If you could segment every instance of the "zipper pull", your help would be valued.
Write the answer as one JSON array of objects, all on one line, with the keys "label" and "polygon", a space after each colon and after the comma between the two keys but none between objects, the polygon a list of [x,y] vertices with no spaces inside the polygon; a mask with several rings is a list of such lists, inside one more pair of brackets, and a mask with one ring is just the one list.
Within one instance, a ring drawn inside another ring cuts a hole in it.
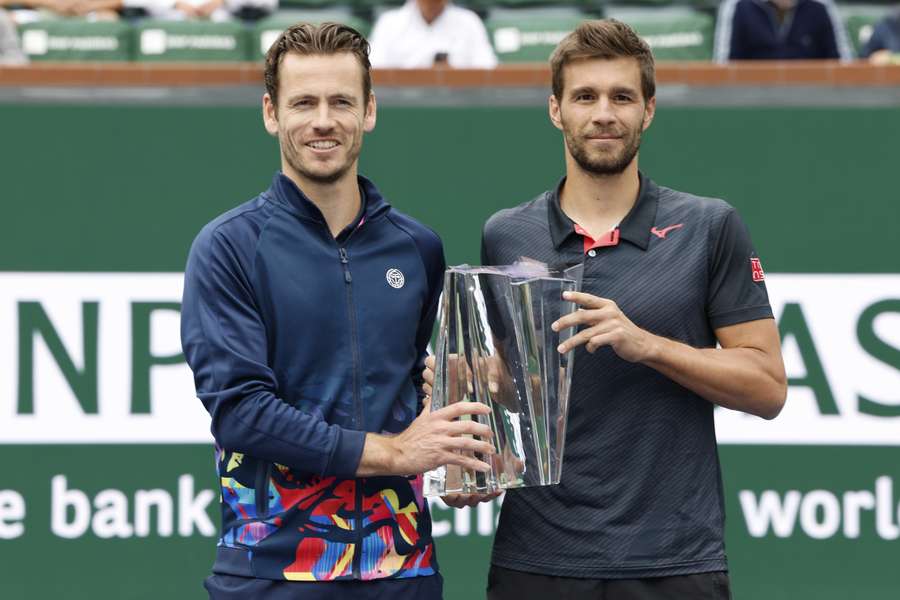
[{"label": "zipper pull", "polygon": [[348,267],[349,261],[345,248],[339,248],[340,259],[344,269],[344,278],[346,283],[352,283],[352,278]]}]

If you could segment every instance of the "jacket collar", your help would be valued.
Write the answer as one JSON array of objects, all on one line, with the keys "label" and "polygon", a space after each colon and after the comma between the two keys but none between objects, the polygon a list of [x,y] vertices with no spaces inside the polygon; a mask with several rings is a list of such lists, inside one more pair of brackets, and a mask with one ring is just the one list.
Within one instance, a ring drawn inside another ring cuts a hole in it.
[{"label": "jacket collar", "polygon": [[[293,213],[302,218],[318,222],[325,223],[324,217],[318,208],[299,188],[291,179],[280,171],[275,174],[270,190],[280,202],[288,207]],[[361,212],[361,220],[371,220],[388,210],[390,206],[372,182],[363,176],[358,175],[357,179],[364,205]]]},{"label": "jacket collar", "polygon": [[[619,238],[624,239],[645,250],[648,246],[652,228],[656,218],[659,198],[659,187],[649,178],[639,172],[640,187],[637,201],[619,225]],[[554,245],[558,250],[569,236],[578,235],[574,228],[575,223],[562,210],[560,204],[560,192],[567,178],[563,177],[552,191],[548,192],[548,218],[551,237]]]}]

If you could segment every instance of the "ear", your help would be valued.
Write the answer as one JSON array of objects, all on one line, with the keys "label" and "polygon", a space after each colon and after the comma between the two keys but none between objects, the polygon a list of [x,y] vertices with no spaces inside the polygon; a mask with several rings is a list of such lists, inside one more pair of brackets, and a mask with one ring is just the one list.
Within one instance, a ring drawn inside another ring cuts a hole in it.
[{"label": "ear", "polygon": [[561,112],[559,103],[555,95],[550,95],[548,102],[548,108],[550,120],[556,128],[562,130],[563,126],[561,120]]},{"label": "ear", "polygon": [[653,119],[655,114],[656,100],[655,96],[647,101],[645,108],[643,119],[643,124],[642,131],[646,131],[649,127]]},{"label": "ear", "polygon": [[264,93],[262,105],[263,119],[265,128],[270,135],[277,136],[278,132],[277,107],[268,93]]},{"label": "ear", "polygon": [[363,130],[366,132],[370,132],[374,129],[376,122],[377,107],[374,92],[371,91],[366,106],[363,125]]}]

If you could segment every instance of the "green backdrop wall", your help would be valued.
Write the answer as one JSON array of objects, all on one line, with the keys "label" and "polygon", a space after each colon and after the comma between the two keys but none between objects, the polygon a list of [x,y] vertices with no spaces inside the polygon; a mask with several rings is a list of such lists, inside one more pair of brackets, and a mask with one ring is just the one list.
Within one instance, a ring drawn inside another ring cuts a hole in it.
[{"label": "green backdrop wall", "polygon": [[[211,565],[217,519],[213,459],[203,412],[179,355],[177,329],[180,275],[190,242],[204,223],[266,187],[277,165],[276,142],[263,132],[258,107],[20,104],[0,104],[2,185],[0,192],[0,527],[0,598],[202,598],[200,583]],[[662,185],[727,199],[739,208],[751,230],[767,271],[792,385],[788,407],[774,423],[722,413],[719,430],[728,512],[727,542],[736,600],[894,598],[900,593],[898,501],[893,482],[900,480],[900,236],[900,204],[896,185],[900,108],[697,108],[661,106],[642,147],[641,167]],[[448,263],[477,262],[481,223],[495,210],[524,201],[554,184],[562,172],[562,140],[540,107],[383,107],[375,131],[365,139],[361,171],[373,178],[394,205],[434,227],[445,240]],[[482,597],[496,506],[461,513],[435,507],[438,548],[449,600]]]}]

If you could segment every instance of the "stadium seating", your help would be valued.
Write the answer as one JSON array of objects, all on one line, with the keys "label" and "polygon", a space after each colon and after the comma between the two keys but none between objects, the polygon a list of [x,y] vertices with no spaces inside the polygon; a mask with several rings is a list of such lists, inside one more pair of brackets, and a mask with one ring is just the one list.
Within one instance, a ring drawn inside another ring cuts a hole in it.
[{"label": "stadium seating", "polygon": [[330,21],[343,23],[355,28],[364,35],[368,35],[371,28],[368,22],[353,15],[350,11],[339,7],[322,9],[283,11],[261,20],[256,24],[251,33],[250,60],[262,60],[270,46],[287,27],[299,22],[320,23]]},{"label": "stadium seating", "polygon": [[[346,23],[368,35],[377,14],[405,0],[281,0],[281,10],[255,23],[235,22],[126,20],[111,22],[80,19],[48,19],[20,25],[21,39],[24,51],[33,61],[224,61],[261,60],[270,44],[285,27],[300,21],[320,22],[335,21]],[[707,61],[712,59],[715,0],[455,0],[460,4],[474,9],[483,17],[500,63],[542,62],[546,60],[559,40],[585,19],[607,16],[626,22],[648,41],[658,61]],[[871,34],[873,24],[891,11],[894,3],[873,4],[871,0],[859,4],[845,0],[838,9],[857,53]]]},{"label": "stadium seating", "polygon": [[44,20],[26,24],[20,27],[21,43],[24,51],[31,61],[128,61],[132,59],[134,37],[132,27],[125,22],[90,22],[86,20],[73,18]]},{"label": "stadium seating", "polygon": [[856,56],[861,56],[861,50],[872,34],[874,25],[893,10],[890,4],[877,5],[865,4],[843,4],[838,7],[842,19],[845,25]]},{"label": "stadium seating", "polygon": [[207,62],[243,61],[247,59],[249,41],[245,26],[238,22],[179,21],[143,20],[135,27],[136,43],[135,61],[184,61]]},{"label": "stadium seating", "polygon": [[503,63],[513,63],[546,61],[553,49],[563,37],[575,28],[587,15],[573,7],[514,8],[493,8],[488,14],[485,24],[499,61]]},{"label": "stadium seating", "polygon": [[633,27],[638,34],[645,39],[652,50],[656,60],[703,61],[711,61],[713,54],[714,18],[708,14],[687,6],[676,6],[651,8],[645,7],[609,5],[604,12],[607,17],[615,18]]}]

